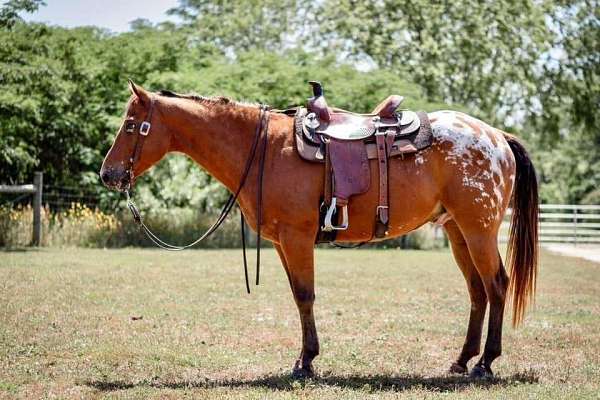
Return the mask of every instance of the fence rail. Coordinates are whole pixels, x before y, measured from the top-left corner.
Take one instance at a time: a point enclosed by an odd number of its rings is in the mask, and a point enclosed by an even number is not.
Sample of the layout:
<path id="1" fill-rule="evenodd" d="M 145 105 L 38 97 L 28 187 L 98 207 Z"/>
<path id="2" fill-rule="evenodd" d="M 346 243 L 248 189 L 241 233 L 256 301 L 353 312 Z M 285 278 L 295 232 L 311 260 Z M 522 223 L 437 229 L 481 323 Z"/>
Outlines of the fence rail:
<path id="1" fill-rule="evenodd" d="M 540 242 L 545 243 L 559 242 L 576 244 L 583 243 L 600 243 L 600 205 L 575 205 L 553 204 L 540 204 L 539 224 Z M 500 234 L 500 242 L 506 242 L 507 240 L 509 223 L 512 210 L 509 209 L 502 224 Z"/>
<path id="2" fill-rule="evenodd" d="M 37 190 L 36 186 L 32 184 L 27 184 L 29 185 L 0 185 L 0 193 L 12 193 L 10 194 L 26 193 L 31 194 L 36 192 Z"/>

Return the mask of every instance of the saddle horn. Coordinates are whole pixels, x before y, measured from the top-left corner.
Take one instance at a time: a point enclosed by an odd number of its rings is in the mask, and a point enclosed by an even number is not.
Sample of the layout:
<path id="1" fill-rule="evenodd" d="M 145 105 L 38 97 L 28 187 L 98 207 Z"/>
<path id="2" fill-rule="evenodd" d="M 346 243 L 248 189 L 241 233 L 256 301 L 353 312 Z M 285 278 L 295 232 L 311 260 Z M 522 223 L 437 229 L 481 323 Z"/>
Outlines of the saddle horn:
<path id="1" fill-rule="evenodd" d="M 309 81 L 308 83 L 312 86 L 313 92 L 313 96 L 316 97 L 323 96 L 323 89 L 322 84 L 318 81 Z"/>
<path id="2" fill-rule="evenodd" d="M 323 91 L 323 87 L 321 83 L 317 81 L 309 81 L 308 83 L 312 86 L 313 92 L 313 97 L 308 99 L 308 109 L 316 114 L 320 121 L 325 122 L 329 122 L 331 118 L 329 108 L 325 99 Z"/>

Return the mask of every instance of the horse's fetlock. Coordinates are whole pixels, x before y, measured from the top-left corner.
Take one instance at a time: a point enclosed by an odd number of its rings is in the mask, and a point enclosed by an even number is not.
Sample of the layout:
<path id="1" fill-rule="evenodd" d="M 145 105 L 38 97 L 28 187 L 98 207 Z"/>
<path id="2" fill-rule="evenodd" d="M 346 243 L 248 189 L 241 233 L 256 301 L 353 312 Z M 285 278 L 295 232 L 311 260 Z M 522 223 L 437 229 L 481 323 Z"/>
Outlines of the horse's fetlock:
<path id="1" fill-rule="evenodd" d="M 306 349 L 303 353 L 303 360 L 307 361 L 309 363 L 319 354 L 318 350 L 312 350 Z"/>
<path id="2" fill-rule="evenodd" d="M 458 364 L 466 366 L 469 360 L 470 360 L 474 357 L 480 354 L 480 351 L 479 346 L 474 346 L 465 349 L 462 351 L 457 362 Z"/>
<path id="3" fill-rule="evenodd" d="M 501 356 L 502 352 L 501 346 L 496 348 L 486 348 L 484 354 L 485 361 L 490 365 L 491 365 L 492 361 Z"/>

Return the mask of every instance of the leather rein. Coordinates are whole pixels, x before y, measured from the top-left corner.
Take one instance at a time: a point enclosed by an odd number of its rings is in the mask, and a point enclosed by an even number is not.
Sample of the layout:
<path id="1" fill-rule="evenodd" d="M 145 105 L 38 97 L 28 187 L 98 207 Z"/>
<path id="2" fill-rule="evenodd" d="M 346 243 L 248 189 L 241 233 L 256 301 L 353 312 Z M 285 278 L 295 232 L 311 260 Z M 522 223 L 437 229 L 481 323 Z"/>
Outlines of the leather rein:
<path id="1" fill-rule="evenodd" d="M 139 160 L 145 139 L 151 128 L 151 121 L 155 103 L 155 99 L 151 96 L 151 102 L 147 116 L 140 125 L 135 147 L 129 162 L 128 171 L 129 181 L 125 189 L 127 200 L 127 205 L 133 216 L 134 221 L 139 225 L 141 229 L 154 244 L 160 248 L 169 251 L 181 251 L 192 247 L 204 240 L 216 231 L 225 220 L 235 205 L 240 193 L 246 182 L 260 145 L 259 161 L 257 179 L 257 218 L 256 269 L 256 285 L 259 285 L 262 213 L 263 181 L 265 157 L 268 140 L 269 107 L 261 104 L 258 123 L 255 132 L 251 149 L 245 164 L 239 184 L 235 192 L 231 193 L 215 222 L 197 239 L 187 245 L 179 246 L 166 243 L 150 230 L 144 222 L 140 212 L 129 193 L 134 181 L 133 169 L 135 165 Z M 241 223 L 241 238 L 245 279 L 247 293 L 250 293 L 246 252 L 245 223 L 243 214 L 240 209 Z M 135 126 L 130 129 L 126 126 L 127 132 L 134 132 Z"/>

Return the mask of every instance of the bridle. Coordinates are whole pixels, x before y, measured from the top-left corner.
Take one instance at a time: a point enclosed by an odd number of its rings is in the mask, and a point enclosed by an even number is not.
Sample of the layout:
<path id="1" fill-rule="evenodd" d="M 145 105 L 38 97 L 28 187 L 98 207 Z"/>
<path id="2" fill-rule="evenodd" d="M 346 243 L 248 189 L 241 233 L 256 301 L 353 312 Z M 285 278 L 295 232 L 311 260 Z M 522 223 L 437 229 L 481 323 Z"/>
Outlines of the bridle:
<path id="1" fill-rule="evenodd" d="M 151 122 L 155 104 L 155 99 L 152 95 L 150 98 L 150 105 L 146 117 L 139 126 L 139 130 L 133 152 L 129 159 L 129 163 L 127 171 L 129 180 L 125 190 L 128 194 L 129 189 L 133 186 L 134 176 L 133 172 L 134 170 L 134 166 L 139 160 L 145 139 L 148 135 L 152 126 Z M 132 121 L 125 121 L 125 129 L 127 133 L 135 133 L 136 123 Z"/>
<path id="2" fill-rule="evenodd" d="M 187 245 L 179 246 L 167 243 L 161 239 L 146 226 L 139 210 L 132 199 L 130 192 L 134 179 L 134 167 L 139 160 L 145 139 L 150 132 L 152 126 L 151 122 L 155 104 L 155 99 L 151 96 L 149 109 L 145 119 L 140 123 L 136 143 L 132 154 L 130 158 L 127 172 L 129 180 L 124 190 L 127 198 L 127 205 L 131 212 L 134 220 L 153 243 L 157 246 L 168 251 L 181 251 L 192 247 L 204 240 L 217 230 L 227 217 L 235 205 L 240 193 L 246 182 L 260 144 L 262 145 L 260 150 L 257 180 L 258 187 L 257 194 L 257 205 L 256 284 L 259 285 L 262 212 L 262 203 L 263 181 L 265 157 L 268 140 L 269 107 L 261 104 L 259 108 L 260 112 L 251 149 L 245 164 L 239 184 L 235 192 L 231 193 L 215 222 L 197 239 Z M 243 214 L 240 209 L 241 223 L 241 239 L 246 289 L 250 293 L 246 252 L 245 229 L 245 223 Z M 137 125 L 134 121 L 125 121 L 125 128 L 127 133 L 135 133 Z"/>

